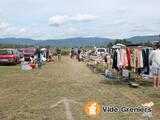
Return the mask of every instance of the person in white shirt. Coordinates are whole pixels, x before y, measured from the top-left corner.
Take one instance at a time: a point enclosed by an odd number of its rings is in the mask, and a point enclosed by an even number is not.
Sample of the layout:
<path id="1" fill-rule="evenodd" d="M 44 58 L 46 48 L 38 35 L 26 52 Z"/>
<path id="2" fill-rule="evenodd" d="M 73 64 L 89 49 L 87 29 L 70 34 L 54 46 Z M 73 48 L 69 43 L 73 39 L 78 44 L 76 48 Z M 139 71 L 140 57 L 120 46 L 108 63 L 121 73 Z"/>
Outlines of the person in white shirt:
<path id="1" fill-rule="evenodd" d="M 153 50 L 150 55 L 149 58 L 151 65 L 151 73 L 153 76 L 154 82 L 154 86 L 155 88 L 159 88 L 160 86 L 160 41 L 158 44 L 157 42 L 156 49 L 157 50 Z"/>

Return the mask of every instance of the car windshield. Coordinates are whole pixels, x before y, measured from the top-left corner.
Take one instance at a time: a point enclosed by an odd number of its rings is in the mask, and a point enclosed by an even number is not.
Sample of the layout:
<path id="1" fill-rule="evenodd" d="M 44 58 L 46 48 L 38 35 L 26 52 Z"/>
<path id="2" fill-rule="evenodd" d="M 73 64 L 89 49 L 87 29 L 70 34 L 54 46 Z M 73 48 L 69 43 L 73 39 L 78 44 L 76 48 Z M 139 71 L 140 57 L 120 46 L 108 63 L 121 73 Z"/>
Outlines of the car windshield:
<path id="1" fill-rule="evenodd" d="M 34 53 L 34 50 L 30 49 L 26 49 L 25 52 L 26 53 Z"/>
<path id="2" fill-rule="evenodd" d="M 20 52 L 23 52 L 25 50 L 23 49 L 16 49 Z"/>
<path id="3" fill-rule="evenodd" d="M 11 50 L 0 50 L 0 55 L 9 55 L 13 54 L 13 51 Z"/>
<path id="4" fill-rule="evenodd" d="M 103 49 L 98 49 L 98 52 L 105 52 L 105 50 Z"/>

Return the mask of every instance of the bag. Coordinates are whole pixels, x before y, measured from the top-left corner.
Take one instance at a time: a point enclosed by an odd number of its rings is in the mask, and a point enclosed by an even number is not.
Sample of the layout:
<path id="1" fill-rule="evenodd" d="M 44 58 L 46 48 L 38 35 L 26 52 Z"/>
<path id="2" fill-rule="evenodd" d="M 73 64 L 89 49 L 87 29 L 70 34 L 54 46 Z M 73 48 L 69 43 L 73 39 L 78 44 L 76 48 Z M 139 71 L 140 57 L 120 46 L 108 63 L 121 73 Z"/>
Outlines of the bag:
<path id="1" fill-rule="evenodd" d="M 112 77 L 112 73 L 107 70 L 105 70 L 105 76 L 108 77 Z"/>
<path id="2" fill-rule="evenodd" d="M 125 69 L 123 70 L 122 71 L 122 76 L 125 77 L 129 77 L 129 71 Z"/>
<path id="3" fill-rule="evenodd" d="M 33 68 L 26 62 L 21 62 L 21 70 L 26 70 L 24 71 L 28 70 L 31 70 Z"/>

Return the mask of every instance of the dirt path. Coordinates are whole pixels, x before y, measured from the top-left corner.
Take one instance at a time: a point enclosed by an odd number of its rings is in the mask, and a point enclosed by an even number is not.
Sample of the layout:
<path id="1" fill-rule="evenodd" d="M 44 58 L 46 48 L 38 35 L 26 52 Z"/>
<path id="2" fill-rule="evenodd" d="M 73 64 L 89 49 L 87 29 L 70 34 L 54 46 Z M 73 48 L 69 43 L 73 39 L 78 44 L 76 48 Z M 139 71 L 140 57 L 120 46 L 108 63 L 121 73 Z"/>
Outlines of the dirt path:
<path id="1" fill-rule="evenodd" d="M 150 93 L 148 89 L 144 88 L 137 89 L 133 89 L 127 86 L 124 86 L 113 81 L 107 79 L 100 75 L 93 73 L 90 69 L 86 67 L 85 63 L 77 62 L 76 60 L 72 60 L 67 57 L 63 57 L 63 61 L 60 63 L 48 63 L 40 70 L 35 70 L 27 72 L 20 71 L 18 66 L 10 70 L 4 67 L 1 70 L 3 69 L 3 75 L 0 76 L 0 120 L 63 120 L 86 120 L 91 119 L 86 116 L 83 109 L 88 100 L 93 99 L 102 105 L 106 105 L 121 106 L 123 105 L 138 106 L 145 102 L 154 101 L 159 105 L 158 99 L 156 95 L 154 100 L 152 95 L 149 98 Z M 110 114 L 102 113 L 96 118 L 99 120 L 105 120 L 108 118 L 111 120 L 129 120 L 127 119 L 136 120 L 145 120 L 142 114 L 116 113 Z M 160 117 L 157 112 L 160 110 L 160 106 L 155 108 L 155 120 Z M 160 95 L 158 91 L 154 91 L 152 94 Z M 150 86 L 149 88 L 151 91 L 152 89 Z M 4 72 L 5 70 L 8 72 Z"/>

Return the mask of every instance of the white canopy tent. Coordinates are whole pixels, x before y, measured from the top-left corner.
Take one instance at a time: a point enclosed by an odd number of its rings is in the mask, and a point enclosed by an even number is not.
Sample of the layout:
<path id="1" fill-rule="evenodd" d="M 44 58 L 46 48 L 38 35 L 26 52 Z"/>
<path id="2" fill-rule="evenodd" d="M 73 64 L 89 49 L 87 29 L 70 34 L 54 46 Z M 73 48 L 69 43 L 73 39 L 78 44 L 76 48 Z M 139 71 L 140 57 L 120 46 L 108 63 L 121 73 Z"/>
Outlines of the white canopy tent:
<path id="1" fill-rule="evenodd" d="M 112 46 L 113 50 L 114 49 L 118 48 L 117 49 L 119 48 L 126 47 L 126 45 L 118 43 L 118 44 Z"/>

